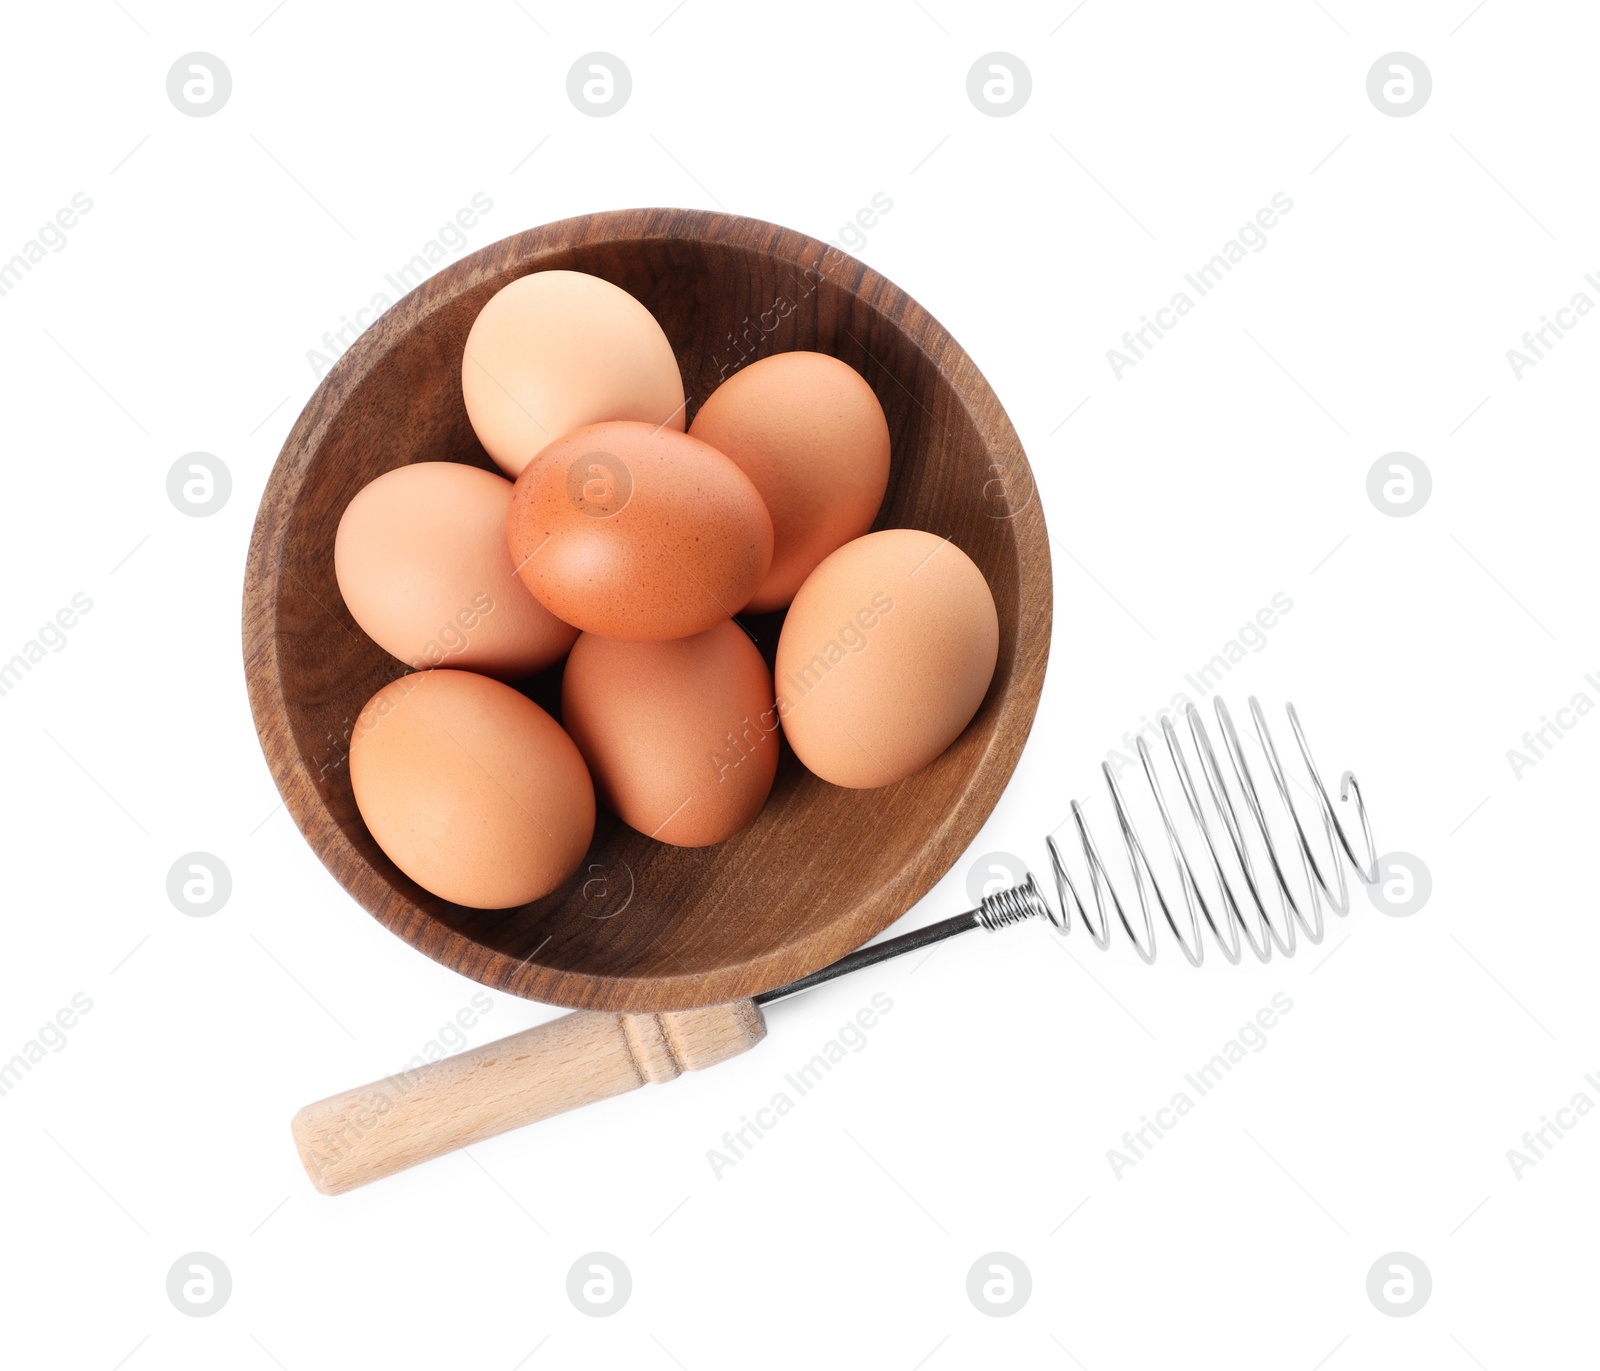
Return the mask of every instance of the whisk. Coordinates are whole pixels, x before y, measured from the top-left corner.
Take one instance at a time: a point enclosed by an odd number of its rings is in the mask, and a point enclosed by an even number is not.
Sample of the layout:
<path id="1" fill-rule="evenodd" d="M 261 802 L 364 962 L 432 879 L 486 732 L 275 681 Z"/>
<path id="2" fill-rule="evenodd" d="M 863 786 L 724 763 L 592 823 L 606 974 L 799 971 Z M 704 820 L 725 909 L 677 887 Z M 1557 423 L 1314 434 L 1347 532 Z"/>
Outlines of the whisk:
<path id="1" fill-rule="evenodd" d="M 738 1055 L 766 1036 L 761 1007 L 845 975 L 979 928 L 992 932 L 1034 919 L 1046 920 L 1063 937 L 1080 923 L 1102 951 L 1111 945 L 1113 916 L 1143 961 L 1153 963 L 1158 951 L 1156 911 L 1190 964 L 1203 964 L 1206 929 L 1227 961 L 1238 964 L 1246 946 L 1264 963 L 1276 951 L 1292 957 L 1300 935 L 1315 945 L 1325 936 L 1324 905 L 1342 918 L 1351 908 L 1345 862 L 1366 886 L 1378 881 L 1378 857 L 1359 784 L 1350 770 L 1341 775 L 1340 803 L 1359 825 L 1363 857 L 1323 783 L 1293 704 L 1285 708 L 1308 781 L 1290 780 L 1258 700 L 1249 698 L 1250 721 L 1278 799 L 1276 827 L 1224 701 L 1215 700 L 1216 726 L 1232 770 L 1229 784 L 1201 714 L 1191 703 L 1182 711 L 1191 746 L 1185 750 L 1170 714 L 1161 716 L 1166 768 L 1141 733 L 1135 749 L 1166 839 L 1186 918 L 1160 880 L 1113 768 L 1102 766 L 1137 896 L 1137 921 L 1114 884 L 1078 802 L 1069 807 L 1083 868 L 1074 876 L 1053 833 L 1046 840 L 1057 900 L 1053 905 L 1029 872 L 1020 883 L 989 893 L 971 910 L 858 950 L 800 979 L 735 1004 L 658 1014 L 576 1013 L 502 1040 L 306 1107 L 291 1125 L 308 1173 L 324 1193 L 337 1193 L 503 1131 Z M 1290 786 L 1302 787 L 1316 804 L 1327 850 L 1316 851 Z M 1175 777 L 1186 819 L 1176 818 L 1161 771 Z M 1297 853 L 1304 887 L 1289 877 Z"/>

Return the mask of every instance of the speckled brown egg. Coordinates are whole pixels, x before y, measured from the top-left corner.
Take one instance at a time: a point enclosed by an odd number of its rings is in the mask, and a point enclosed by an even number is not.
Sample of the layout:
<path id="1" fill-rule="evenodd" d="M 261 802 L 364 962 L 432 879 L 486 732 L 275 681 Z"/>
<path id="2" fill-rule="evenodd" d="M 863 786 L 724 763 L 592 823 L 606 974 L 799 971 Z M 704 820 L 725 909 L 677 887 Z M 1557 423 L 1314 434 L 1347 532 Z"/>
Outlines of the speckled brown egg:
<path id="1" fill-rule="evenodd" d="M 772 557 L 773 525 L 754 483 L 728 458 L 702 441 L 673 430 L 639 423 L 618 422 L 588 426 L 545 447 L 517 478 L 508 513 L 506 535 L 514 566 L 531 593 L 559 619 L 601 636 L 637 641 L 679 638 L 701 633 L 742 610 L 765 576 Z"/>
<path id="2" fill-rule="evenodd" d="M 579 630 L 558 620 L 533 597 L 516 575 L 503 535 L 513 485 L 503 477 L 459 462 L 421 462 L 388 471 L 360 489 L 343 513 L 336 533 L 334 560 L 339 589 L 355 621 L 382 649 L 419 670 L 441 665 L 512 679 L 542 670 L 565 655 Z"/>
<path id="3" fill-rule="evenodd" d="M 596 276 L 565 270 L 546 270 L 516 279 L 489 298 L 469 331 L 462 362 L 462 396 L 473 429 L 494 461 L 513 478 L 546 444 L 579 427 L 607 420 L 635 420 L 682 431 L 685 427 L 684 389 L 672 346 L 648 309 L 625 290 Z"/>
<path id="4" fill-rule="evenodd" d="M 784 621 L 776 658 L 776 690 L 783 730 L 797 756 L 815 775 L 841 786 L 869 789 L 902 780 L 929 764 L 957 738 L 979 708 L 995 671 L 998 649 L 998 618 L 991 592 L 979 567 L 954 543 L 920 530 L 894 529 L 872 533 L 848 543 L 825 559 L 799 589 Z"/>
<path id="5" fill-rule="evenodd" d="M 772 786 L 778 761 L 778 727 L 771 676 L 757 648 L 738 625 L 727 620 L 693 637 L 657 642 L 627 642 L 583 633 L 571 653 L 563 676 L 562 711 L 566 726 L 587 762 L 601 796 L 627 824 L 655 839 L 678 846 L 701 847 L 722 841 L 747 825 L 760 810 Z"/>
<path id="6" fill-rule="evenodd" d="M 549 714 L 511 687 L 471 672 L 435 670 L 406 675 L 376 693 L 360 714 L 350 744 L 350 775 L 357 806 L 376 843 L 404 873 L 433 894 L 461 905 L 494 909 L 524 904 L 557 889 L 578 867 L 592 838 L 595 814 L 594 789 L 578 748 Z"/>
<path id="7" fill-rule="evenodd" d="M 871 387 L 849 364 L 827 354 L 795 350 L 764 358 L 743 368 L 721 384 L 700 409 L 688 431 L 727 455 L 752 479 L 772 516 L 775 538 L 772 566 L 747 607 L 756 613 L 788 605 L 807 576 L 832 551 L 869 530 L 883 500 L 890 472 L 890 436 L 885 416 Z"/>

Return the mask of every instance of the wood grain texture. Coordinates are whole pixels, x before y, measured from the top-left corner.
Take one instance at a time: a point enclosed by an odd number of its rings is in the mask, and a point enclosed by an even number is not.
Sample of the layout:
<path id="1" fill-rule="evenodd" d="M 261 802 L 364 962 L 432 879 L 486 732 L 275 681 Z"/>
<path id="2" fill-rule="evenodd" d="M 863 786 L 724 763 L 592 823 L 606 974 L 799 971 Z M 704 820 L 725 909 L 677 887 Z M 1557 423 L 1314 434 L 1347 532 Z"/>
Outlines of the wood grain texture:
<path id="1" fill-rule="evenodd" d="M 572 1013 L 512 1036 L 308 1105 L 290 1123 L 306 1173 L 323 1194 L 336 1195 L 514 1128 L 717 1063 L 748 1050 L 765 1037 L 766 1025 L 760 1009 L 749 1000 L 675 1013 L 653 1014 Z"/>
<path id="2" fill-rule="evenodd" d="M 395 304 L 331 369 L 290 432 L 262 500 L 249 555 L 244 598 L 244 653 L 252 707 L 265 755 L 289 811 L 324 864 L 359 903 L 399 936 L 440 962 L 497 989 L 570 1007 L 634 1011 L 678 1009 L 745 998 L 814 970 L 875 936 L 915 903 L 966 848 L 999 797 L 1024 745 L 1042 688 L 1052 608 L 1048 538 L 1026 458 L 1002 407 L 970 359 L 933 318 L 893 284 L 831 246 L 761 221 L 696 211 L 660 209 L 601 213 L 551 224 L 495 243 L 447 268 Z M 666 847 L 603 817 L 584 867 L 559 891 L 517 910 L 485 912 L 448 904 L 410 882 L 376 846 L 354 807 L 345 754 L 352 721 L 372 693 L 407 670 L 365 638 L 344 607 L 333 576 L 333 536 L 345 505 L 366 482 L 399 464 L 454 459 L 491 467 L 467 420 L 460 393 L 460 357 L 467 332 L 482 303 L 513 278 L 550 267 L 592 272 L 632 292 L 656 315 L 675 348 L 693 413 L 721 379 L 755 358 L 795 348 L 822 350 L 848 362 L 870 382 L 888 418 L 892 449 L 889 491 L 874 527 L 918 527 L 952 539 L 983 569 L 998 607 L 1001 646 L 993 683 L 976 717 L 952 747 L 925 771 L 883 790 L 845 791 L 809 775 L 786 748 L 771 797 L 755 824 L 720 845 L 700 850 Z M 771 662 L 781 613 L 747 621 Z M 524 686 L 542 705 L 558 699 L 550 674 Z"/>

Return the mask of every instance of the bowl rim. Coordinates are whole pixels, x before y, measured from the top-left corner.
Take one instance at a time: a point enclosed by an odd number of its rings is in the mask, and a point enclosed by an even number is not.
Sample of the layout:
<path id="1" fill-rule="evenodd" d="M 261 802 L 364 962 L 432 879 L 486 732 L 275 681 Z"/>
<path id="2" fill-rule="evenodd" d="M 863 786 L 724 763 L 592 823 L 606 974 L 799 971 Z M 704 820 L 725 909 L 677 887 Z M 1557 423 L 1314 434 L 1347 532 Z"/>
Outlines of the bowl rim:
<path id="1" fill-rule="evenodd" d="M 763 220 L 713 211 L 655 208 L 609 210 L 564 219 L 509 235 L 451 263 L 401 297 L 339 357 L 312 393 L 285 439 L 262 493 L 247 557 L 243 601 L 243 656 L 252 713 L 264 756 L 288 811 L 318 858 L 350 896 L 389 930 L 443 965 L 493 988 L 567 1007 L 630 1011 L 682 1009 L 747 997 L 819 968 L 875 937 L 917 903 L 968 847 L 1000 798 L 1027 741 L 1042 690 L 1054 608 L 1049 540 L 1027 456 L 997 395 L 962 346 L 901 287 L 831 244 Z M 394 891 L 350 840 L 329 810 L 290 720 L 276 632 L 283 552 L 310 466 L 344 405 L 402 338 L 477 285 L 537 259 L 540 255 L 609 241 L 685 240 L 773 256 L 799 269 L 822 269 L 850 296 L 865 295 L 941 374 L 985 446 L 1004 489 L 1005 517 L 1013 534 L 1018 567 L 1017 622 L 1008 687 L 966 784 L 922 841 L 923 858 L 887 878 L 865 914 L 831 923 L 726 970 L 633 975 L 546 968 L 479 942 Z M 1019 504 L 1011 500 L 1011 483 L 1026 482 Z"/>

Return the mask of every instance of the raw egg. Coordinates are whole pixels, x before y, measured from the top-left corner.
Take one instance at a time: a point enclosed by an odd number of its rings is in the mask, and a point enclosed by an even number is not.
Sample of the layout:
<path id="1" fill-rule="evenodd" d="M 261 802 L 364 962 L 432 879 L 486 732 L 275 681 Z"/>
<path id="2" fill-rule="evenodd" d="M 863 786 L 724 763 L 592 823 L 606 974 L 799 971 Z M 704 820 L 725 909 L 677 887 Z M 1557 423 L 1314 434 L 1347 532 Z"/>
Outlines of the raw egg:
<path id="1" fill-rule="evenodd" d="M 335 540 L 335 571 L 341 594 L 358 625 L 385 651 L 420 670 L 443 664 L 510 679 L 540 671 L 565 655 L 579 631 L 559 620 L 538 602 L 516 576 L 503 532 L 512 491 L 511 482 L 492 472 L 454 462 L 424 462 L 401 467 L 381 475 L 358 492 L 341 517 Z"/>
<path id="2" fill-rule="evenodd" d="M 726 620 L 693 637 L 657 642 L 629 642 L 583 634 L 573 649 L 563 676 L 562 709 L 565 725 L 588 763 L 601 796 L 628 825 L 663 842 L 688 848 L 718 843 L 747 825 L 760 810 L 773 784 L 779 753 L 772 678 L 758 650 L 736 623 Z"/>
<path id="3" fill-rule="evenodd" d="M 922 530 L 894 529 L 868 534 L 841 547 L 819 564 L 795 597 L 783 624 L 776 659 L 776 688 L 784 732 L 799 759 L 817 776 L 844 787 L 873 788 L 901 780 L 930 763 L 957 738 L 982 703 L 994 672 L 998 650 L 998 615 L 981 570 L 954 543 Z"/>
<path id="4" fill-rule="evenodd" d="M 871 387 L 850 365 L 822 352 L 796 351 L 772 355 L 743 368 L 721 384 L 703 405 L 688 431 L 730 457 L 756 485 L 772 518 L 775 539 L 772 566 L 746 608 L 753 612 L 774 610 L 789 604 L 807 576 L 829 553 L 869 530 L 885 495 L 890 470 L 890 437 L 884 414 Z"/>
<path id="5" fill-rule="evenodd" d="M 650 311 L 626 291 L 597 277 L 573 271 L 547 270 L 519 278 L 498 291 L 480 311 L 469 333 L 462 362 L 463 401 L 474 431 L 493 460 L 514 478 L 540 449 L 570 431 L 599 421 L 629 419 L 683 431 L 685 425 L 683 384 L 671 345 Z"/>
<path id="6" fill-rule="evenodd" d="M 631 421 L 590 425 L 545 446 L 516 479 L 505 532 L 513 563 L 529 591 L 559 619 L 601 636 L 639 641 L 678 638 L 701 633 L 743 609 L 767 573 L 773 550 L 773 525 L 755 485 L 731 460 L 704 442 L 671 429 Z"/>
<path id="7" fill-rule="evenodd" d="M 595 813 L 594 789 L 578 748 L 549 714 L 513 688 L 472 672 L 433 670 L 405 675 L 376 693 L 359 715 L 349 750 L 350 777 L 357 806 L 376 843 L 404 873 L 437 896 L 462 905 L 494 909 L 526 904 L 556 889 L 578 868 L 592 837 Z"/>

